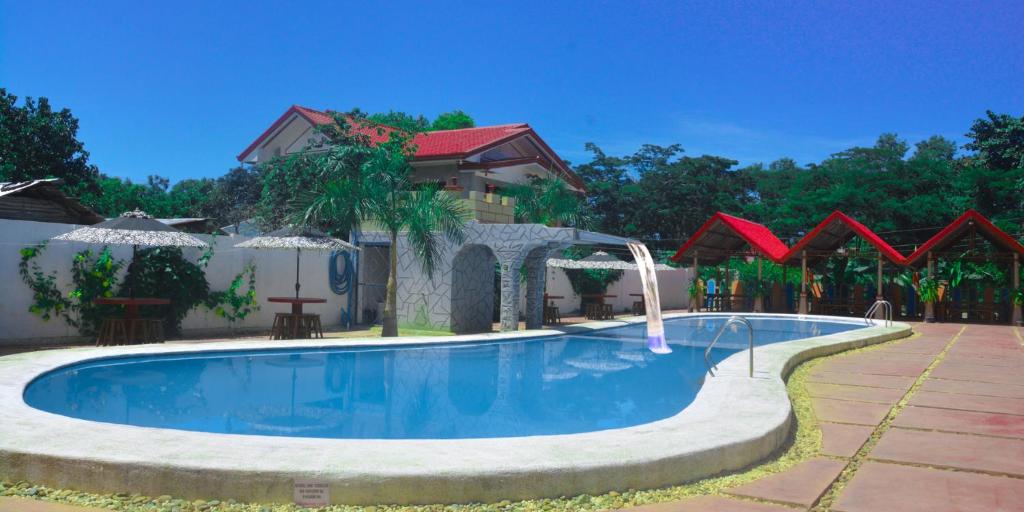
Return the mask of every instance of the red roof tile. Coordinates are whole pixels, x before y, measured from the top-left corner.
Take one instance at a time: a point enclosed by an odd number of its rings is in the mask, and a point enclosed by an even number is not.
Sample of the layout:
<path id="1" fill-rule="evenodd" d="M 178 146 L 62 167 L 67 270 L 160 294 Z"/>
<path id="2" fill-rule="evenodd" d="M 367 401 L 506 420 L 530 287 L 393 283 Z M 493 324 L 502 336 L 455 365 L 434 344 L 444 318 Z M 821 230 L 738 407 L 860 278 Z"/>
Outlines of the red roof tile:
<path id="1" fill-rule="evenodd" d="M 833 251 L 844 245 L 855 236 L 859 236 L 869 243 L 894 264 L 903 265 L 905 261 L 905 257 L 867 227 L 854 219 L 837 210 L 831 214 L 793 246 L 784 258 L 784 262 L 799 257 L 802 250 L 809 249 L 824 251 Z"/>
<path id="2" fill-rule="evenodd" d="M 1024 254 L 1024 246 L 1013 237 L 997 227 L 977 211 L 970 209 L 919 247 L 916 251 L 906 258 L 906 265 L 915 267 L 926 261 L 928 252 L 937 252 L 955 243 L 963 237 L 972 226 L 976 228 L 977 232 L 994 244 L 1007 252 Z"/>
<path id="3" fill-rule="evenodd" d="M 713 216 L 679 249 L 672 259 L 677 262 L 696 254 L 701 258 L 716 262 L 725 259 L 728 255 L 737 251 L 748 244 L 754 251 L 776 262 L 781 262 L 788 251 L 788 247 L 765 226 L 741 218 L 718 212 Z"/>

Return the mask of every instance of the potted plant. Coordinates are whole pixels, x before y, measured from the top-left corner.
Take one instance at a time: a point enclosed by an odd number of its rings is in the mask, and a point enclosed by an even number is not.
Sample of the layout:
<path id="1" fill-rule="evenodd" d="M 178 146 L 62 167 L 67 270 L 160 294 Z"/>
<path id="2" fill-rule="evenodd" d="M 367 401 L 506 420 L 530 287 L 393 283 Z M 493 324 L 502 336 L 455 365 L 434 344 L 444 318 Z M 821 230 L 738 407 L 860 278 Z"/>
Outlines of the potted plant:
<path id="1" fill-rule="evenodd" d="M 919 297 L 925 304 L 925 322 L 934 323 L 935 319 L 934 305 L 940 298 L 939 284 L 937 280 L 929 275 L 918 280 L 917 291 Z"/>

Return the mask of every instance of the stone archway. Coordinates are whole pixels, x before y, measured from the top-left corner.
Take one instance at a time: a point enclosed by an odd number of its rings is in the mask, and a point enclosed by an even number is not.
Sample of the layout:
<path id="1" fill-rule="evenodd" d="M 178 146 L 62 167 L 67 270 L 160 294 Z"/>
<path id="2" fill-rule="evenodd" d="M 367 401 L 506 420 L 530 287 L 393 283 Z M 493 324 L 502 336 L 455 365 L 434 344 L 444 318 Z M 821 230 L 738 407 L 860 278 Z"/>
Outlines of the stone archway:
<path id="1" fill-rule="evenodd" d="M 488 246 L 475 244 L 462 247 L 452 261 L 451 314 L 450 327 L 453 332 L 460 334 L 487 332 L 492 331 L 492 320 L 494 308 L 494 275 L 497 258 Z"/>

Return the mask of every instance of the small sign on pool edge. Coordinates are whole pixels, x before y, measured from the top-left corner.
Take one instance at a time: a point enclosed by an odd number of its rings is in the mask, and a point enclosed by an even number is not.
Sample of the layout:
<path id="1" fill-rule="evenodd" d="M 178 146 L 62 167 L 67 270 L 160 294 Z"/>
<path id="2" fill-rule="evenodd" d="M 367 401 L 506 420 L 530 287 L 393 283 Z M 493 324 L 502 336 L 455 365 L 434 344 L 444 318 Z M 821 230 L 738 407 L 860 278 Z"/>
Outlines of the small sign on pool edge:
<path id="1" fill-rule="evenodd" d="M 330 491 L 329 484 L 325 482 L 312 480 L 294 480 L 293 497 L 295 504 L 306 507 L 313 507 L 326 506 L 330 505 Z"/>

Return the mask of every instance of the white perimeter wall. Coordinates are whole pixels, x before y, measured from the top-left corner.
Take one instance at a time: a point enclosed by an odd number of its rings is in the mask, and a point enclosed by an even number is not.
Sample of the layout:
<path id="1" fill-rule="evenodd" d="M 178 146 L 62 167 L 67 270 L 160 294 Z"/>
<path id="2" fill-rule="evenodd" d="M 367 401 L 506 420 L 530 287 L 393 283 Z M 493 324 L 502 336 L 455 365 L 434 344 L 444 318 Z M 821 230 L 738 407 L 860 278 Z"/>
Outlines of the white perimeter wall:
<path id="1" fill-rule="evenodd" d="M 77 329 L 70 327 L 63 319 L 55 318 L 45 321 L 27 310 L 33 301 L 31 292 L 18 275 L 21 248 L 34 245 L 81 226 L 66 224 L 0 220 L 0 275 L 2 279 L 3 298 L 0 302 L 0 343 L 28 340 L 51 344 L 79 338 Z M 251 238 L 243 236 L 195 235 L 214 246 L 214 255 L 205 271 L 212 291 L 226 290 L 230 283 L 249 261 L 256 262 L 256 292 L 261 309 L 235 324 L 240 329 L 271 328 L 275 312 L 289 310 L 289 305 L 266 303 L 267 296 L 294 296 L 295 252 L 288 250 L 264 250 L 238 249 L 233 246 Z M 327 304 L 306 304 L 303 311 L 321 314 L 324 326 L 340 324 L 340 309 L 347 307 L 347 295 L 335 295 L 329 288 L 328 277 L 329 253 L 303 252 L 301 263 L 301 296 L 327 298 Z M 45 272 L 56 270 L 58 274 L 57 285 L 65 294 L 71 289 L 71 264 L 74 253 L 89 248 L 98 250 L 102 247 L 82 243 L 51 241 L 45 251 L 35 260 Z M 183 331 L 196 333 L 205 331 L 227 333 L 228 322 L 200 305 L 188 314 L 182 324 Z M 133 249 L 129 246 L 110 246 L 114 257 L 129 261 Z M 194 262 L 201 253 L 201 249 L 184 249 L 185 257 Z M 137 296 L 143 296 L 146 292 L 138 291 Z"/>
<path id="2" fill-rule="evenodd" d="M 662 310 L 677 309 L 686 309 L 689 305 L 688 291 L 692 278 L 692 269 L 680 269 L 676 270 L 657 272 L 660 301 Z M 579 311 L 580 297 L 574 293 L 566 273 L 560 268 L 547 267 L 546 294 L 565 298 L 552 300 L 563 316 Z M 631 293 L 641 293 L 642 289 L 639 272 L 626 270 L 620 279 L 608 287 L 606 294 L 617 296 L 612 299 L 606 299 L 606 303 L 612 304 L 616 313 L 631 310 L 632 302 L 643 298 L 630 296 Z M 523 286 L 522 301 L 521 311 L 525 311 L 525 286 Z"/>

